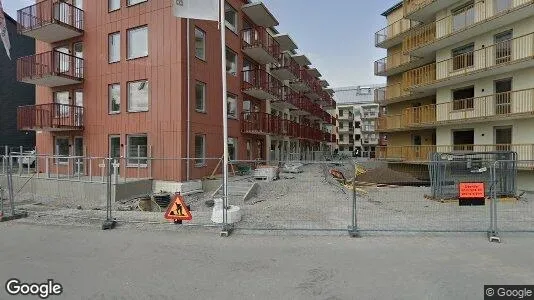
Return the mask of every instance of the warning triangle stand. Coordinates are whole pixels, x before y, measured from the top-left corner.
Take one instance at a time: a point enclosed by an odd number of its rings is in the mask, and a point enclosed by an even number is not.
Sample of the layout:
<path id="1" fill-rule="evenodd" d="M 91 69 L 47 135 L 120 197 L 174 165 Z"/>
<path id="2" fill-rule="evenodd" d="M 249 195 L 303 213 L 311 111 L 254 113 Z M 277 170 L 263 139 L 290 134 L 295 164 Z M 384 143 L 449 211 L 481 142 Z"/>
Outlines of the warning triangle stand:
<path id="1" fill-rule="evenodd" d="M 192 216 L 182 196 L 180 195 L 175 195 L 173 200 L 171 202 L 167 209 L 166 214 L 165 212 L 164 218 L 169 220 L 178 221 L 191 220 Z"/>

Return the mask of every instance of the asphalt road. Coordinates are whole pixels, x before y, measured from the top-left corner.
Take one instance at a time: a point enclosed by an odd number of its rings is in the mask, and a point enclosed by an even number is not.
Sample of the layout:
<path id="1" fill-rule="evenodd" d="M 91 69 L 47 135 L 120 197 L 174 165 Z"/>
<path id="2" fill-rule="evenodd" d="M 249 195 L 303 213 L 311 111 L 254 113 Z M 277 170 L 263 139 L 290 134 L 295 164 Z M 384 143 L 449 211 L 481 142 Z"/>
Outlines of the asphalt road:
<path id="1" fill-rule="evenodd" d="M 215 233 L 192 231 L 144 231 L 120 228 L 108 232 L 86 227 L 42 226 L 6 222 L 0 225 L 0 299 L 26 299 L 7 295 L 4 286 L 7 280 L 14 277 L 24 282 L 44 282 L 50 278 L 63 285 L 64 293 L 48 299 L 483 299 L 483 284 L 534 284 L 534 237 L 530 235 L 507 237 L 501 244 L 489 243 L 482 235 L 404 236 L 384 236 L 353 239 L 346 236 L 279 236 L 239 234 L 223 239 Z"/>

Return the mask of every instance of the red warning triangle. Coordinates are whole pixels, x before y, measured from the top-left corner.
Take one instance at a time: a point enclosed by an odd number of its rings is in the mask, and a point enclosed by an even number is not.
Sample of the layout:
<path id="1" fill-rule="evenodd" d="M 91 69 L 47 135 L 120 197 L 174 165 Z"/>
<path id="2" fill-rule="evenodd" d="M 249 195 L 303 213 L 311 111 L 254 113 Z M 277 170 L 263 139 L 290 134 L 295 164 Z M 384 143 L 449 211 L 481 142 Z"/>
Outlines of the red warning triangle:
<path id="1" fill-rule="evenodd" d="M 191 220 L 192 216 L 186 205 L 184 200 L 182 196 L 178 195 L 176 195 L 169 206 L 164 216 L 165 219 L 172 220 Z"/>

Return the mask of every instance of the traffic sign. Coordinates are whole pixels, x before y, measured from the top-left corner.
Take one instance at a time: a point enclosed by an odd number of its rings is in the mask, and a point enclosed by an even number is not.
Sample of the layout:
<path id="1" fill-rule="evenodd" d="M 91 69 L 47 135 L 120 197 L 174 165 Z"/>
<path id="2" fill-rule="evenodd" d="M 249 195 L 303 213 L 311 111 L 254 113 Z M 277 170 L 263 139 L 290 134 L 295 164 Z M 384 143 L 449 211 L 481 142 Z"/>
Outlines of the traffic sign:
<path id="1" fill-rule="evenodd" d="M 192 216 L 182 196 L 180 195 L 175 195 L 164 216 L 165 219 L 177 221 L 190 220 L 192 219 Z"/>

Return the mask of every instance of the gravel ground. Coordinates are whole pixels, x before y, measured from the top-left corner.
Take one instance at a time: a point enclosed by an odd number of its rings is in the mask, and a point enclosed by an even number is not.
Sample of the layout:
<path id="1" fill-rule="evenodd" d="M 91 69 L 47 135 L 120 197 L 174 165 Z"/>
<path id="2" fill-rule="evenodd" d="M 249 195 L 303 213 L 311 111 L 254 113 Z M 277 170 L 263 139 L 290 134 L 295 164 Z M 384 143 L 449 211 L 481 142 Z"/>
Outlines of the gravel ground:
<path id="1" fill-rule="evenodd" d="M 345 230 L 351 222 L 352 212 L 352 191 L 344 188 L 329 175 L 329 169 L 335 168 L 343 172 L 348 179 L 352 178 L 354 169 L 351 162 L 342 165 L 326 164 L 310 164 L 303 166 L 303 172 L 296 174 L 282 174 L 280 179 L 272 182 L 258 181 L 259 187 L 257 195 L 245 202 L 236 198 L 230 198 L 230 204 L 240 206 L 243 213 L 242 221 L 235 225 L 239 229 L 318 229 Z M 357 211 L 358 227 L 364 230 L 427 230 L 450 231 L 486 231 L 489 226 L 489 205 L 477 207 L 460 207 L 457 202 L 447 202 L 443 203 L 426 199 L 425 195 L 430 193 L 429 187 L 400 187 L 396 188 L 370 186 L 361 188 L 366 191 L 357 197 Z M 44 224 L 62 224 L 100 226 L 102 221 L 106 216 L 105 207 L 86 207 L 29 197 L 17 203 L 17 208 L 29 211 L 30 217 L 21 222 Z M 518 201 L 507 201 L 498 204 L 499 228 L 503 230 L 534 230 L 534 194 L 526 194 Z M 113 205 L 113 215 L 122 225 L 137 228 L 175 229 L 175 225 L 163 219 L 163 210 L 156 209 L 152 212 L 139 212 L 137 200 L 126 203 L 117 203 Z M 191 206 L 193 221 L 183 223 L 189 225 L 214 226 L 210 219 L 212 209 L 204 203 L 211 198 L 211 192 L 185 196 L 186 203 Z M 248 180 L 243 177 L 235 177 L 230 180 Z M 378 170 L 383 166 L 377 165 L 375 172 L 383 172 Z"/>

